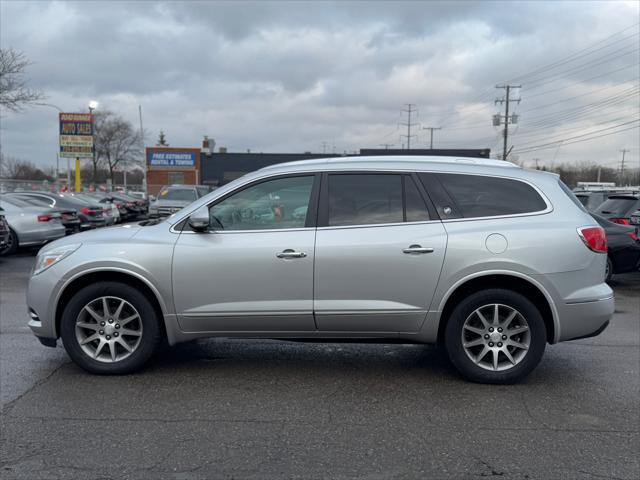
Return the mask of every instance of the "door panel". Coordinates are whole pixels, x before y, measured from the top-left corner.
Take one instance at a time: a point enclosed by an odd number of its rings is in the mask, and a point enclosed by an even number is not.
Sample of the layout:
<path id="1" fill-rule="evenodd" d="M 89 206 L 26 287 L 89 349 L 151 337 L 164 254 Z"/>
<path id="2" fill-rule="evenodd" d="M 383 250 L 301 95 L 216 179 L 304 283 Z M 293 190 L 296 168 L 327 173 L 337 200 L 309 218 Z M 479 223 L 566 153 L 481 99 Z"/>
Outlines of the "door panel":
<path id="1" fill-rule="evenodd" d="M 313 315 L 313 273 L 315 230 L 313 223 L 319 176 L 307 174 L 275 177 L 249 184 L 209 205 L 209 233 L 182 232 L 174 250 L 173 275 L 174 301 L 181 328 L 186 331 L 264 332 L 269 331 L 304 331 L 315 330 Z"/>
<path id="2" fill-rule="evenodd" d="M 314 247 L 314 229 L 302 229 L 294 231 L 182 233 L 174 249 L 173 276 L 173 285 L 175 305 L 181 327 L 185 331 L 306 331 L 315 329 L 312 311 Z M 304 257 L 279 259 L 276 255 L 286 250 L 305 253 Z"/>
<path id="3" fill-rule="evenodd" d="M 319 228 L 316 235 L 314 286 L 314 310 L 318 327 L 322 331 L 365 331 L 416 332 L 424 320 L 435 290 L 444 259 L 447 238 L 442 222 L 396 224 L 377 226 L 338 228 Z M 410 247 L 415 247 L 408 253 L 402 251 Z"/>

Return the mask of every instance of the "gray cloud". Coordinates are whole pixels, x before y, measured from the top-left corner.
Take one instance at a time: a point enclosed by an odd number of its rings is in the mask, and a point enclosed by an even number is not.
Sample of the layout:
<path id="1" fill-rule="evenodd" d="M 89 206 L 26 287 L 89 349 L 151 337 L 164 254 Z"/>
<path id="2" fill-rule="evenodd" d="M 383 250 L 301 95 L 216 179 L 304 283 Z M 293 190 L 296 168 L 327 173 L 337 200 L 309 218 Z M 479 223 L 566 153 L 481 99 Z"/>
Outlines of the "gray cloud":
<path id="1" fill-rule="evenodd" d="M 0 41 L 3 47 L 11 46 L 26 53 L 34 63 L 29 70 L 31 85 L 45 90 L 51 102 L 66 110 L 81 109 L 92 98 L 137 124 L 137 105 L 142 104 L 150 143 L 162 128 L 173 145 L 196 146 L 204 133 L 234 150 L 273 151 L 319 151 L 323 141 L 334 142 L 338 151 L 400 142 L 397 127 L 401 105 L 407 102 L 418 104 L 421 124 L 446 126 L 435 135 L 441 146 L 482 147 L 499 145 L 498 132 L 490 124 L 490 115 L 496 112 L 494 85 L 562 58 L 631 25 L 639 10 L 635 2 L 263 2 L 1 2 Z M 601 51 L 604 63 L 570 70 L 598 57 L 597 53 L 559 68 L 519 79 L 523 84 L 521 110 L 556 120 L 562 111 L 599 100 L 638 83 L 637 26 L 625 35 L 637 35 Z M 18 116 L 4 112 L 0 132 L 3 152 L 51 165 L 56 149 L 56 113 L 52 109 L 36 108 Z M 526 112 L 513 136 L 515 144 L 578 134 L 596 129 L 599 122 L 638 115 L 636 95 L 626 104 L 614 105 L 546 129 L 528 126 Z M 563 148 L 557 160 L 615 161 L 618 148 L 638 146 L 637 130 Z M 554 149 L 523 155 L 551 159 Z M 587 92 L 585 96 L 553 107 L 553 102 Z M 613 89 L 588 95 L 589 91 L 609 86 Z M 556 89 L 546 96 L 538 93 Z M 638 160 L 637 149 L 630 158 Z"/>

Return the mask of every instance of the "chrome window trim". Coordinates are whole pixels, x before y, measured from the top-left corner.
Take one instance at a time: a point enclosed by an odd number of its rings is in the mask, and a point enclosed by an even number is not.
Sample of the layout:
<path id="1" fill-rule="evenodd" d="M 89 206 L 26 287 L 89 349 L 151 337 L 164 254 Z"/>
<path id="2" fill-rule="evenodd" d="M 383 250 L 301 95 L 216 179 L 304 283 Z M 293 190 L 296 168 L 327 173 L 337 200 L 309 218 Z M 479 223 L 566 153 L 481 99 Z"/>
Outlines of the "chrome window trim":
<path id="1" fill-rule="evenodd" d="M 196 234 L 200 235 L 205 234 L 214 234 L 218 235 L 222 234 L 224 235 L 235 234 L 258 233 L 283 232 L 287 232 L 310 231 L 315 230 L 315 227 L 301 227 L 297 228 L 275 229 L 246 230 L 218 230 L 203 232 L 186 231 L 182 231 L 174 230 L 174 225 L 170 230 L 171 233 L 186 234 Z"/>
<path id="2" fill-rule="evenodd" d="M 438 219 L 434 220 L 423 221 L 409 222 L 395 222 L 391 223 L 371 224 L 342 225 L 340 226 L 329 226 L 317 227 L 317 230 L 321 231 L 332 230 L 338 230 L 360 228 L 369 228 L 388 227 L 427 224 L 431 224 L 442 223 L 442 221 Z"/>

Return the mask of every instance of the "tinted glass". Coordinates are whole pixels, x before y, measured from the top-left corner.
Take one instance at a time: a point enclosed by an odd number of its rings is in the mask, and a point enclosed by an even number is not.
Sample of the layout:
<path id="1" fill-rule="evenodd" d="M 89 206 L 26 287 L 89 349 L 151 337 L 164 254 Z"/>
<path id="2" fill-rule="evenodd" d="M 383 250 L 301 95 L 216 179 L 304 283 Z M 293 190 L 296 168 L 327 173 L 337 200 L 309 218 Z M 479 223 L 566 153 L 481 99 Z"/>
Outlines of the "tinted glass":
<path id="1" fill-rule="evenodd" d="M 402 177 L 398 175 L 374 174 L 333 174 L 328 176 L 328 226 L 335 226 L 396 223 L 403 222 L 402 187 Z"/>
<path id="2" fill-rule="evenodd" d="M 583 194 L 579 196 L 575 194 L 560 180 L 558 180 L 558 184 L 565 194 L 569 197 L 572 202 L 582 210 L 585 210 L 585 208 L 593 200 L 592 195 Z"/>
<path id="3" fill-rule="evenodd" d="M 302 176 L 276 179 L 260 183 L 245 189 L 221 201 L 210 208 L 211 225 L 213 229 L 236 230 L 248 230 L 298 228 L 304 227 L 314 178 L 313 176 Z"/>
<path id="4" fill-rule="evenodd" d="M 521 214 L 541 211 L 546 208 L 546 204 L 539 194 L 529 185 L 520 181 L 502 178 L 474 175 L 452 174 L 437 174 L 444 187 L 456 203 L 465 218 Z"/>
<path id="5" fill-rule="evenodd" d="M 48 206 L 50 202 L 44 199 L 38 198 L 34 198 L 26 196 L 21 196 L 19 197 L 13 197 L 15 203 L 19 202 L 24 206 Z"/>
<path id="6" fill-rule="evenodd" d="M 191 202 L 197 199 L 195 190 L 192 188 L 185 189 L 177 188 L 166 188 L 162 189 L 158 195 L 158 200 L 166 200 L 187 201 Z"/>
<path id="7" fill-rule="evenodd" d="M 623 217 L 632 211 L 638 208 L 636 205 L 640 204 L 640 200 L 633 197 L 610 197 L 599 206 L 597 210 L 599 214 L 611 215 L 609 214 L 619 215 Z"/>
<path id="8" fill-rule="evenodd" d="M 201 197 L 209 193 L 210 191 L 211 190 L 207 187 L 196 187 L 199 197 Z"/>
<path id="9" fill-rule="evenodd" d="M 43 206 L 54 207 L 54 201 L 49 198 L 44 196 L 36 195 L 20 194 L 17 198 L 25 204 L 32 206 L 36 205 L 39 206 Z"/>
<path id="10" fill-rule="evenodd" d="M 429 214 L 425 203 L 415 183 L 411 177 L 405 175 L 405 204 L 406 222 L 416 222 L 429 220 Z"/>

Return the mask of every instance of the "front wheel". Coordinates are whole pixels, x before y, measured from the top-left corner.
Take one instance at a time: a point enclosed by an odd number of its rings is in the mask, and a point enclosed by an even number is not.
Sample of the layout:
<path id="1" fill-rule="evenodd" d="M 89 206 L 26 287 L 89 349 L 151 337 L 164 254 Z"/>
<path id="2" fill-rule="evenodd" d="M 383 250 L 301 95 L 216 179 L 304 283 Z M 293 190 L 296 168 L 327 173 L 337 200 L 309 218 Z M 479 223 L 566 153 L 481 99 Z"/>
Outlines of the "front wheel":
<path id="1" fill-rule="evenodd" d="M 540 313 L 533 303 L 521 294 L 509 290 L 491 289 L 475 293 L 466 298 L 455 307 L 447 324 L 445 332 L 445 343 L 449 358 L 463 376 L 472 381 L 482 383 L 505 384 L 514 383 L 522 379 L 532 371 L 539 363 L 545 348 L 547 335 L 545 325 Z"/>
<path id="2" fill-rule="evenodd" d="M 161 331 L 157 314 L 149 299 L 134 287 L 116 282 L 99 282 L 84 288 L 75 294 L 64 310 L 61 321 L 61 336 L 65 349 L 73 361 L 88 372 L 99 374 L 126 374 L 138 370 L 149 360 L 160 344 L 161 338 Z"/>

